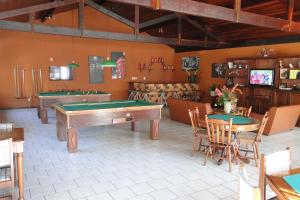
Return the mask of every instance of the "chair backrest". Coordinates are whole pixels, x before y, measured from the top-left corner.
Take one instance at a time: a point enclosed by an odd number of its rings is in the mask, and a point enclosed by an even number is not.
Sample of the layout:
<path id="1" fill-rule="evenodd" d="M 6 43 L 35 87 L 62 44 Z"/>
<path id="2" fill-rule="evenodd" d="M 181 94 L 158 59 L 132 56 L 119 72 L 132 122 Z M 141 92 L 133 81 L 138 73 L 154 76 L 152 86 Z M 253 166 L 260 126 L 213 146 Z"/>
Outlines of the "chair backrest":
<path id="1" fill-rule="evenodd" d="M 260 143 L 262 135 L 264 131 L 266 124 L 268 120 L 268 112 L 266 112 L 263 117 L 261 122 L 260 127 L 258 131 L 258 133 L 255 139 L 258 143 L 259 141 Z"/>
<path id="2" fill-rule="evenodd" d="M 198 107 L 195 107 L 195 108 L 191 110 L 189 109 L 188 111 L 191 122 L 191 123 L 193 130 L 193 134 L 196 135 L 197 135 L 197 134 L 199 130 L 204 128 L 204 126 L 203 128 L 204 122 L 205 121 L 201 120 Z"/>
<path id="3" fill-rule="evenodd" d="M 242 116 L 249 117 L 251 113 L 252 109 L 252 106 L 248 107 L 250 108 L 244 107 L 238 107 L 236 108 L 236 112 L 237 114 Z"/>
<path id="4" fill-rule="evenodd" d="M 13 123 L 0 123 L 0 132 L 3 131 L 11 131 L 13 127 Z"/>
<path id="5" fill-rule="evenodd" d="M 0 140 L 0 167 L 9 166 L 11 165 L 12 161 L 12 154 L 13 156 L 12 147 L 12 139 L 8 139 L 4 140 Z"/>
<path id="6" fill-rule="evenodd" d="M 261 200 L 261 196 L 260 189 L 257 187 L 251 185 L 248 180 L 248 176 L 245 168 L 242 164 L 240 167 L 239 178 L 239 190 L 238 194 L 239 196 L 239 200 Z"/>
<path id="7" fill-rule="evenodd" d="M 228 145 L 229 144 L 231 144 L 231 140 L 232 130 L 231 132 L 232 124 L 232 118 L 229 119 L 229 121 L 227 121 L 216 119 L 208 119 L 208 117 L 209 116 L 205 115 L 206 127 L 207 127 L 208 141 L 212 143 Z"/>
<path id="8" fill-rule="evenodd" d="M 266 155 L 262 154 L 261 157 L 260 168 L 259 183 L 259 187 L 262 193 L 262 199 L 265 199 L 266 193 L 265 195 L 266 187 L 266 183 L 265 176 L 268 175 L 279 175 L 287 173 L 291 168 L 291 153 L 289 148 L 286 149 L 286 150 L 275 152 L 268 155 Z"/>

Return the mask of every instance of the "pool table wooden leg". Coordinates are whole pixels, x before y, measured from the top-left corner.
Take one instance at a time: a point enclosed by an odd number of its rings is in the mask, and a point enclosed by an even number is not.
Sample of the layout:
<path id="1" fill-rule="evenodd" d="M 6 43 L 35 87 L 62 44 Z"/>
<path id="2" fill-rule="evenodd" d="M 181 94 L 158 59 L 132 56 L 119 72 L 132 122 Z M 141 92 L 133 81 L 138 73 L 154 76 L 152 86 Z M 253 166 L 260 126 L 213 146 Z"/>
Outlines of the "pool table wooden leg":
<path id="1" fill-rule="evenodd" d="M 56 126 L 57 134 L 57 139 L 60 141 L 66 141 L 67 139 L 67 130 L 64 124 L 57 122 Z"/>
<path id="2" fill-rule="evenodd" d="M 69 153 L 73 153 L 77 152 L 78 148 L 77 132 L 77 129 L 73 128 L 69 128 L 67 134 L 68 136 L 67 141 L 67 145 Z"/>
<path id="3" fill-rule="evenodd" d="M 160 120 L 158 119 L 154 119 L 156 120 L 151 120 L 150 123 L 150 136 L 152 140 L 158 140 L 159 138 L 159 124 Z"/>
<path id="4" fill-rule="evenodd" d="M 140 128 L 140 122 L 138 121 L 133 121 L 135 122 L 131 122 L 131 130 L 134 131 L 138 131 Z"/>
<path id="5" fill-rule="evenodd" d="M 40 117 L 43 124 L 48 124 L 48 120 L 47 109 L 40 109 Z"/>
<path id="6" fill-rule="evenodd" d="M 38 118 L 42 118 L 40 116 L 40 106 L 38 106 L 37 109 L 37 114 Z"/>

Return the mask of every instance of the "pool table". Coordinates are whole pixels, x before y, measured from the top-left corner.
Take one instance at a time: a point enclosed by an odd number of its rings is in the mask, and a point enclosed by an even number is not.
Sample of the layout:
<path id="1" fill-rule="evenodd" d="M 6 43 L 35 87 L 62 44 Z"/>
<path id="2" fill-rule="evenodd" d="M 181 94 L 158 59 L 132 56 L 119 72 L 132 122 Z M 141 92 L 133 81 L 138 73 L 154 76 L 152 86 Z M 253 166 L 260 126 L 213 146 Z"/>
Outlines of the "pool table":
<path id="1" fill-rule="evenodd" d="M 37 108 L 37 112 L 38 116 L 43 124 L 47 124 L 48 122 L 48 114 L 47 110 L 55 104 L 57 103 L 74 102 L 81 102 L 102 101 L 106 101 L 110 100 L 111 96 L 111 94 L 106 93 L 99 91 L 54 91 L 52 92 L 42 92 L 35 96 L 38 104 Z"/>
<path id="2" fill-rule="evenodd" d="M 77 152 L 78 148 L 77 128 L 81 127 L 92 126 L 107 125 L 125 123 L 131 123 L 131 128 L 133 131 L 137 129 L 139 121 L 150 120 L 150 138 L 154 140 L 159 139 L 159 124 L 161 117 L 161 111 L 162 105 L 158 105 L 153 103 L 139 100 L 115 100 L 113 101 L 91 102 L 68 103 L 56 104 L 55 106 L 57 122 L 57 138 L 61 141 L 67 141 L 67 147 L 69 152 L 72 153 Z"/>

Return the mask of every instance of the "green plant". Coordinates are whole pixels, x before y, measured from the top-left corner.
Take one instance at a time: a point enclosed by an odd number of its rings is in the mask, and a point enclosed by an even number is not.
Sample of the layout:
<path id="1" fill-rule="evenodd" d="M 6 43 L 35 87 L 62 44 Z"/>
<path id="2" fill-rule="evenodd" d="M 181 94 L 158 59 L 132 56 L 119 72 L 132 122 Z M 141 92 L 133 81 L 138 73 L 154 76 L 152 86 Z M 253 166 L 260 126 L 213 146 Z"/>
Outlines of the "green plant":
<path id="1" fill-rule="evenodd" d="M 237 96 L 238 94 L 242 94 L 242 91 L 236 87 L 238 87 L 238 84 L 237 84 L 232 88 L 228 88 L 225 86 L 224 85 L 221 89 L 217 88 L 216 87 L 215 92 L 217 97 L 218 95 L 217 102 L 219 106 L 223 106 L 224 104 L 224 102 L 229 101 L 235 104 L 236 104 L 238 100 Z"/>
<path id="2" fill-rule="evenodd" d="M 215 91 L 215 90 L 217 87 L 218 86 L 214 83 L 209 87 L 209 91 Z"/>

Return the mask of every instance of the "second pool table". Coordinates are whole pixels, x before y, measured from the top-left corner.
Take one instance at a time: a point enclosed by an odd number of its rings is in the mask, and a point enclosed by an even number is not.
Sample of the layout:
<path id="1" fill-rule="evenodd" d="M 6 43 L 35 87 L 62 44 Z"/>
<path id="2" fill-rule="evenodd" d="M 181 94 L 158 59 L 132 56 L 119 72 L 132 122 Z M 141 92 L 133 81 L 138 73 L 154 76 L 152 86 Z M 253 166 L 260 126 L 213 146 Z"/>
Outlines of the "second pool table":
<path id="1" fill-rule="evenodd" d="M 90 126 L 108 125 L 113 124 L 127 123 L 131 123 L 131 129 L 134 130 L 137 128 L 139 121 L 146 120 L 150 120 L 150 137 L 154 140 L 159 139 L 159 124 L 161 117 L 161 111 L 162 105 L 158 105 L 154 103 L 144 101 L 136 100 L 116 100 L 114 101 L 90 102 L 69 103 L 57 104 L 55 106 L 57 122 L 57 136 L 58 140 L 63 141 L 67 140 L 67 147 L 69 152 L 72 153 L 77 152 L 78 148 L 77 128 L 81 127 Z"/>
<path id="2" fill-rule="evenodd" d="M 110 100 L 111 96 L 111 94 L 106 93 L 99 91 L 52 91 L 48 92 L 42 92 L 37 95 L 36 94 L 37 103 L 38 101 L 37 112 L 38 116 L 43 124 L 47 124 L 48 122 L 48 108 L 52 107 L 53 105 L 57 103 L 74 102 L 81 102 L 102 101 L 106 101 Z"/>

